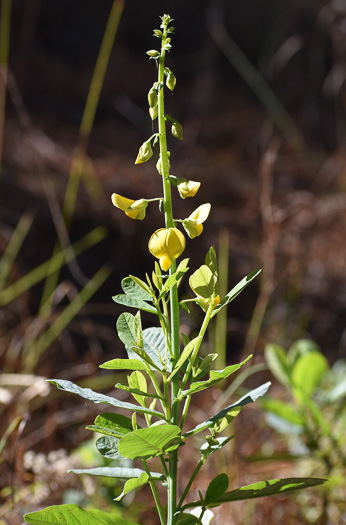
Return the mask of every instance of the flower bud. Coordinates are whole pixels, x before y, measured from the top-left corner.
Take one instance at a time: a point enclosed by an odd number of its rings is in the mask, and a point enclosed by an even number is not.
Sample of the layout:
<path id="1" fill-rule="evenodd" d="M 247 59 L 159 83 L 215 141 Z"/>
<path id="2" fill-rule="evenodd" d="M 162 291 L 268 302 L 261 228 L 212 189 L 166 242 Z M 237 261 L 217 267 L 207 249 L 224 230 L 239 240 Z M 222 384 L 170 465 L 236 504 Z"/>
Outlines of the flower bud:
<path id="1" fill-rule="evenodd" d="M 150 108 L 153 108 L 157 106 L 158 102 L 158 96 L 155 88 L 153 87 L 149 90 L 148 95 L 148 101 Z"/>
<path id="2" fill-rule="evenodd" d="M 176 138 L 180 140 L 183 140 L 183 128 L 181 124 L 179 122 L 175 121 L 172 125 L 171 130 L 172 135 Z"/>
<path id="3" fill-rule="evenodd" d="M 166 83 L 167 88 L 168 88 L 172 91 L 174 90 L 176 83 L 176 77 L 170 70 L 167 76 Z"/>
<path id="4" fill-rule="evenodd" d="M 157 50 L 150 50 L 145 53 L 151 58 L 155 59 L 159 58 L 160 54 Z"/>
<path id="5" fill-rule="evenodd" d="M 185 236 L 176 228 L 161 228 L 154 233 L 151 237 L 148 245 L 150 253 L 159 259 L 160 265 L 162 270 L 167 271 L 171 266 L 174 260 L 178 258 L 181 255 L 185 248 Z"/>
<path id="6" fill-rule="evenodd" d="M 150 140 L 144 142 L 140 148 L 139 151 L 138 155 L 136 159 L 135 164 L 143 163 L 146 162 L 152 157 L 153 153 Z"/>
<path id="7" fill-rule="evenodd" d="M 160 156 L 156 164 L 156 167 L 158 172 L 162 177 L 163 175 L 162 160 L 161 156 Z M 170 163 L 168 159 L 168 169 L 170 169 Z"/>
<path id="8" fill-rule="evenodd" d="M 155 120 L 157 118 L 158 114 L 158 107 L 157 105 L 154 107 L 150 107 L 149 109 L 149 113 L 152 120 Z"/>

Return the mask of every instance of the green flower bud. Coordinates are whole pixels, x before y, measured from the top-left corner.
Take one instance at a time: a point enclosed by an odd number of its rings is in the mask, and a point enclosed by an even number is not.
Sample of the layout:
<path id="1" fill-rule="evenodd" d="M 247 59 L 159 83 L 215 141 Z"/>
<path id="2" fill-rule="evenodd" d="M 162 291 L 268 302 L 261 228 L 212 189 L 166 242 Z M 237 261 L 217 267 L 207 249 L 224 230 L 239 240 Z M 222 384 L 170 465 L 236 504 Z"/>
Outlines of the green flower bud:
<path id="1" fill-rule="evenodd" d="M 154 35 L 159 38 L 162 38 L 163 37 L 163 33 L 159 30 L 154 30 Z"/>
<path id="2" fill-rule="evenodd" d="M 158 102 L 158 98 L 156 90 L 153 86 L 149 91 L 148 96 L 148 101 L 150 108 L 153 108 L 157 106 Z"/>
<path id="3" fill-rule="evenodd" d="M 157 118 L 158 114 L 158 105 L 154 106 L 156 107 L 150 107 L 149 109 L 149 113 L 152 120 L 155 120 Z"/>
<path id="4" fill-rule="evenodd" d="M 150 140 L 149 140 L 145 142 L 144 142 L 140 148 L 139 151 L 135 164 L 146 162 L 152 157 L 153 153 Z"/>
<path id="5" fill-rule="evenodd" d="M 166 83 L 167 88 L 168 88 L 172 91 L 174 90 L 176 83 L 176 78 L 174 74 L 169 69 L 169 72 L 167 76 Z"/>
<path id="6" fill-rule="evenodd" d="M 160 53 L 156 50 L 150 50 L 145 53 L 151 58 L 156 59 L 160 56 Z"/>
<path id="7" fill-rule="evenodd" d="M 175 121 L 172 125 L 171 130 L 172 135 L 176 138 L 180 140 L 183 140 L 183 128 L 181 124 L 179 122 Z"/>
<path id="8" fill-rule="evenodd" d="M 158 172 L 162 177 L 163 173 L 162 164 L 162 160 L 160 156 L 157 162 L 156 167 Z M 170 170 L 170 163 L 168 159 L 168 167 Z"/>

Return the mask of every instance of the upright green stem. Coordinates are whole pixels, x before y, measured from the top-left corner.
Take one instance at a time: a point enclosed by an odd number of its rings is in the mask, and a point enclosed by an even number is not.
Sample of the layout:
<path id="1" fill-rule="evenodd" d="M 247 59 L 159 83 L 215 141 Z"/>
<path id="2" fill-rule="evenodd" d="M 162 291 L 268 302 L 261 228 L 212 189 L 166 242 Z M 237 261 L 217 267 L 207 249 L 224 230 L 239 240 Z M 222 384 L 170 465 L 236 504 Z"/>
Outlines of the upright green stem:
<path id="1" fill-rule="evenodd" d="M 164 116 L 164 87 L 163 89 L 164 77 L 165 46 L 167 35 L 167 24 L 163 28 L 163 34 L 161 50 L 159 61 L 158 81 L 161 88 L 158 94 L 158 117 L 159 139 L 163 187 L 165 223 L 166 228 L 170 228 L 174 226 L 170 183 L 168 179 L 169 175 L 169 158 L 167 148 L 166 126 Z M 167 520 L 167 525 L 174 525 L 175 519 L 177 492 L 177 474 L 178 452 L 176 451 L 171 454 L 169 461 L 168 491 Z M 174 286 L 170 291 L 170 308 L 171 330 L 171 353 L 175 362 L 179 359 L 179 310 L 177 286 Z M 173 406 L 177 406 L 174 402 L 179 390 L 179 380 L 178 373 L 172 381 L 171 401 Z M 172 412 L 171 420 L 172 424 L 178 424 L 179 416 L 178 409 Z M 176 271 L 176 265 L 174 261 L 170 269 L 170 275 Z"/>

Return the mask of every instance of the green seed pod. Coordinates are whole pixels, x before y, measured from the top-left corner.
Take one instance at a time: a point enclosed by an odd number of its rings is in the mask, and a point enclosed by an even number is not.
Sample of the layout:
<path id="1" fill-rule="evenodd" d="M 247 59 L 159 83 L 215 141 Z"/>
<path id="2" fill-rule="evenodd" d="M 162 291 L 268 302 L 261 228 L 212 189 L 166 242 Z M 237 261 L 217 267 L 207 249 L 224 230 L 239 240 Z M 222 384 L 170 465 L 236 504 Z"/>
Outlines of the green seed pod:
<path id="1" fill-rule="evenodd" d="M 153 153 L 150 140 L 147 140 L 149 141 L 143 143 L 139 150 L 139 151 L 135 164 L 137 164 L 146 162 L 152 157 Z"/>
<path id="2" fill-rule="evenodd" d="M 150 50 L 145 53 L 151 58 L 157 59 L 160 55 L 160 53 L 156 50 Z"/>
<path id="3" fill-rule="evenodd" d="M 171 132 L 174 137 L 180 140 L 183 140 L 183 129 L 182 125 L 178 122 L 177 121 L 173 123 L 171 128 Z"/>
<path id="4" fill-rule="evenodd" d="M 172 91 L 174 90 L 176 83 L 176 78 L 174 74 L 173 74 L 170 70 L 167 76 L 166 82 L 166 86 Z"/>
<path id="5" fill-rule="evenodd" d="M 149 109 L 149 113 L 152 120 L 155 120 L 157 118 L 158 114 L 158 105 L 154 106 L 156 107 L 150 107 Z"/>
<path id="6" fill-rule="evenodd" d="M 153 87 L 149 90 L 148 95 L 148 101 L 150 108 L 153 108 L 157 106 L 158 102 L 158 98 L 157 93 L 154 87 Z"/>

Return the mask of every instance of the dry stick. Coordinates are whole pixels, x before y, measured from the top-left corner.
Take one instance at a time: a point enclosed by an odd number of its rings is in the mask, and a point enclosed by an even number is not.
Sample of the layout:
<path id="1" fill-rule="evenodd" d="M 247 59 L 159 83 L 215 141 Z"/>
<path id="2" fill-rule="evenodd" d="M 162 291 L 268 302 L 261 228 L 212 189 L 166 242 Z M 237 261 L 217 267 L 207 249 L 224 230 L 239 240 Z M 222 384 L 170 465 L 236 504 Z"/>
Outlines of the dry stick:
<path id="1" fill-rule="evenodd" d="M 124 0 L 114 0 L 110 13 L 101 45 L 90 87 L 80 127 L 78 141 L 72 161 L 70 172 L 63 205 L 63 215 L 67 230 L 71 226 L 79 185 L 80 179 L 82 175 L 87 155 L 86 153 L 89 139 L 95 116 L 105 75 L 124 5 Z M 40 311 L 41 315 L 45 317 L 50 315 L 52 300 L 52 292 L 56 287 L 59 276 L 59 270 L 47 278 L 41 300 Z M 57 243 L 54 249 L 54 255 L 59 249 L 59 244 Z"/>

